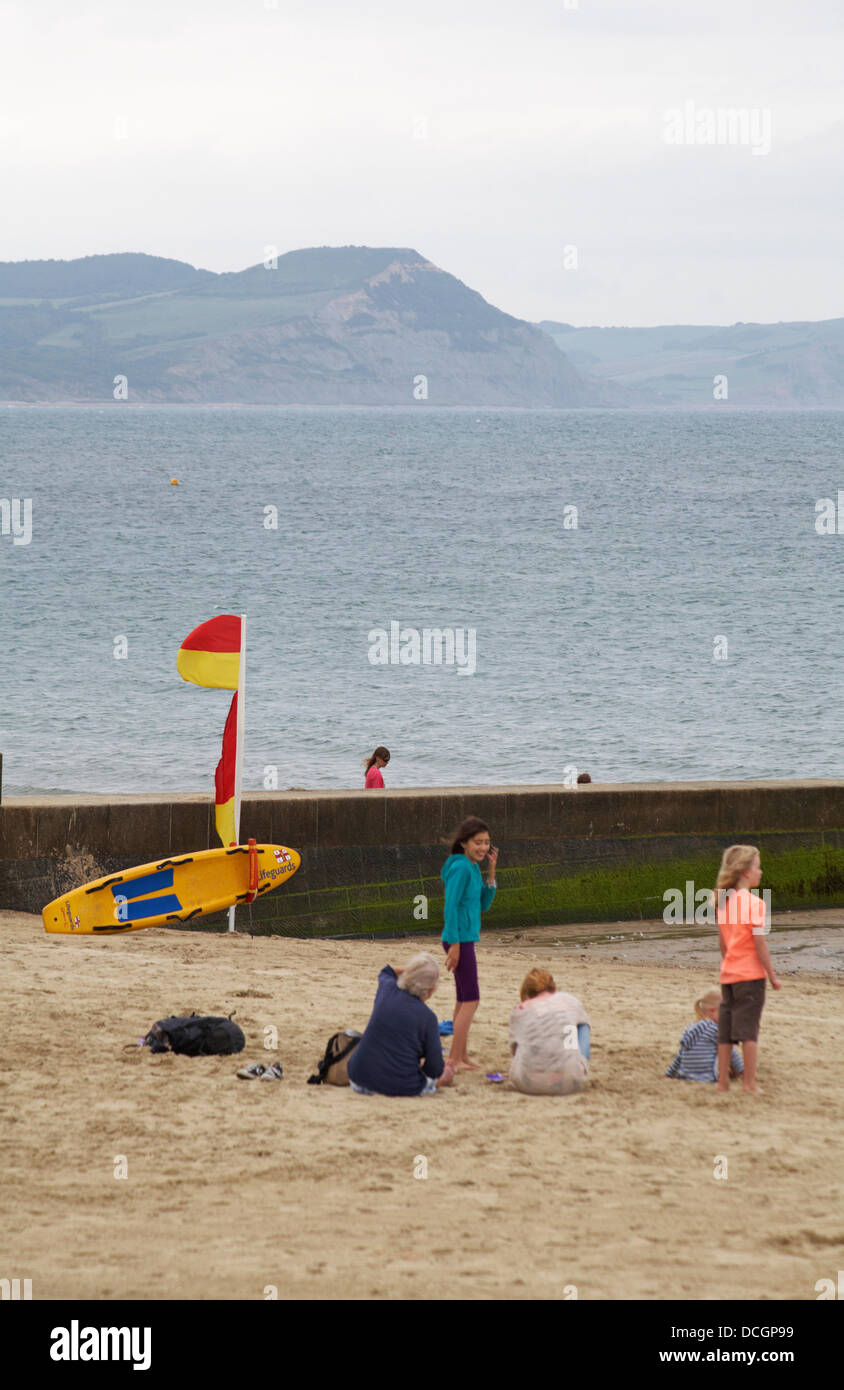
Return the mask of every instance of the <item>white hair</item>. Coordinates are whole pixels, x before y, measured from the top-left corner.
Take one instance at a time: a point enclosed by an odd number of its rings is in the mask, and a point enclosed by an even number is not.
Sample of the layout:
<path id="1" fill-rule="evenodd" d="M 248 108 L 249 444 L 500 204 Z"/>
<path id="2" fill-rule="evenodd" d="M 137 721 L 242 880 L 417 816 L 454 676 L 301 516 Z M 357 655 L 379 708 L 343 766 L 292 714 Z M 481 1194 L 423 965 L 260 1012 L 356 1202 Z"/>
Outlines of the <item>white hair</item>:
<path id="1" fill-rule="evenodd" d="M 409 993 L 418 997 L 426 994 L 436 986 L 439 980 L 440 968 L 438 961 L 429 953 L 423 952 L 414 956 L 408 961 L 401 974 L 398 981 L 399 987 Z"/>

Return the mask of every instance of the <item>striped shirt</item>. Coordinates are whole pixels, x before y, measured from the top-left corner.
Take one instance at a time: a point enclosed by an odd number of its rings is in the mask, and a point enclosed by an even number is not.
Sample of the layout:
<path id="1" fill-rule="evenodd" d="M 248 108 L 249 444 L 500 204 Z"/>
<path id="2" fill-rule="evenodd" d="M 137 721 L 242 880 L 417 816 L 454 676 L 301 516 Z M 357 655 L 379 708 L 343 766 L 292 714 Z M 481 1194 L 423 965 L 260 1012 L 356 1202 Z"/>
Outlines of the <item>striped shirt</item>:
<path id="1" fill-rule="evenodd" d="M 714 1020 L 703 1019 L 689 1026 L 682 1036 L 680 1049 L 665 1072 L 665 1076 L 704 1082 L 716 1082 L 718 1078 L 717 1064 L 718 1042 L 718 1027 Z M 732 1048 L 731 1065 L 737 1074 L 743 1074 L 743 1061 L 736 1048 Z"/>

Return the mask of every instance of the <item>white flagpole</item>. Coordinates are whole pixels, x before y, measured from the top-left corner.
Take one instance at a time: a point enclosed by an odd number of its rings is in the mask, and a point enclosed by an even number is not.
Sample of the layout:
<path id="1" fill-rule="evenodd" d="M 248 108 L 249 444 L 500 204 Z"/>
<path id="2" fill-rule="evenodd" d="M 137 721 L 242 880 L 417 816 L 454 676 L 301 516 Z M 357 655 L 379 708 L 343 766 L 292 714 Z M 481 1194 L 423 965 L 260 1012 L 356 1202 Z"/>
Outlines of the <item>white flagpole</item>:
<path id="1" fill-rule="evenodd" d="M 240 818 L 243 752 L 245 721 L 245 680 L 246 658 L 246 635 L 247 617 L 242 613 L 239 670 L 237 694 L 236 749 L 234 808 L 234 825 L 236 842 L 240 844 Z M 235 914 L 236 908 L 233 904 L 229 909 L 228 932 L 235 932 Z"/>

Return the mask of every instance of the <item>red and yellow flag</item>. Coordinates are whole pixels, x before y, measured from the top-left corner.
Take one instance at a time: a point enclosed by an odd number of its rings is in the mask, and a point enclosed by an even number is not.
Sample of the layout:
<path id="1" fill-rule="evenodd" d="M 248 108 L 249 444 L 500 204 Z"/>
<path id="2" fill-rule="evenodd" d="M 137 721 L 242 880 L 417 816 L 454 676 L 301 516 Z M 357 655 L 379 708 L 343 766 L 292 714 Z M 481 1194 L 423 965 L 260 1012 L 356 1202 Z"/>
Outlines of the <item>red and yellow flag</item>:
<path id="1" fill-rule="evenodd" d="M 241 653 L 241 617 L 232 615 L 220 615 L 202 624 L 192 631 L 182 644 L 177 656 L 177 668 L 183 679 L 201 686 L 238 690 Z"/>
<path id="2" fill-rule="evenodd" d="M 215 775 L 216 828 L 222 844 L 227 847 L 237 840 L 236 822 L 239 803 L 238 731 L 238 695 L 242 690 L 240 678 L 245 619 L 235 615 L 225 614 L 206 621 L 192 631 L 182 644 L 177 655 L 177 668 L 183 679 L 201 686 L 235 690 L 224 731 L 222 753 Z"/>
<path id="3" fill-rule="evenodd" d="M 223 735 L 222 754 L 215 774 L 216 828 L 222 845 L 226 847 L 236 842 L 235 823 L 237 718 L 238 695 L 236 690 L 232 700 Z"/>

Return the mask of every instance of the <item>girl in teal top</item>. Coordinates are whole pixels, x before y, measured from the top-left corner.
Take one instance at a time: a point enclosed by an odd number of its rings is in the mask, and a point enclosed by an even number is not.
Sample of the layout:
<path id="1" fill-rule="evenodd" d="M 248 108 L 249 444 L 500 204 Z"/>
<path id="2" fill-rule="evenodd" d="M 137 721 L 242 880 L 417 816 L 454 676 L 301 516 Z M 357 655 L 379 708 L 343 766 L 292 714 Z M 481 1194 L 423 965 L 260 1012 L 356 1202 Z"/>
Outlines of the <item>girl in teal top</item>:
<path id="1" fill-rule="evenodd" d="M 443 947 L 446 952 L 446 966 L 455 976 L 457 1002 L 454 1011 L 453 1035 L 449 1060 L 457 1070 L 478 1070 L 479 1066 L 469 1060 L 467 1050 L 468 1032 L 479 1002 L 479 992 L 475 944 L 479 940 L 482 914 L 492 903 L 496 890 L 495 878 L 498 850 L 490 845 L 489 827 L 477 817 L 468 817 L 456 833 L 441 875 L 445 887 Z M 487 884 L 483 883 L 480 864 L 488 855 L 489 861 Z"/>

